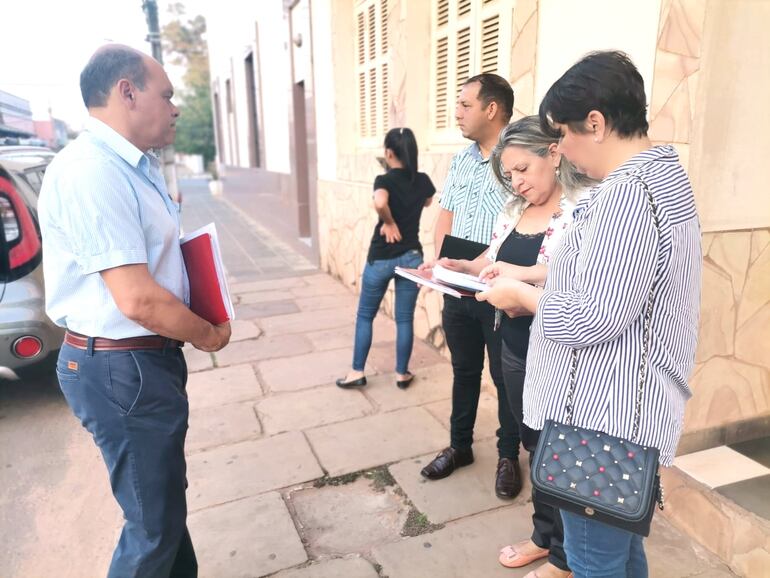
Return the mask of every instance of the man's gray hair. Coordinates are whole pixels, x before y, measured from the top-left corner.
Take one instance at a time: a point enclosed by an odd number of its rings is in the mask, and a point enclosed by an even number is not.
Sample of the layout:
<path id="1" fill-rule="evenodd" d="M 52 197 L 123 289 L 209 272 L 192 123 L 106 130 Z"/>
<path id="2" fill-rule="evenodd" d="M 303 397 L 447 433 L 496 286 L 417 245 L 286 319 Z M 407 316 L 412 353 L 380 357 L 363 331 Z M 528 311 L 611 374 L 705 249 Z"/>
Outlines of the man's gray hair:
<path id="1" fill-rule="evenodd" d="M 127 46 L 117 45 L 109 45 L 101 48 L 95 52 L 81 73 L 80 78 L 80 85 L 82 97 L 85 105 L 88 108 L 105 106 L 111 90 L 120 79 L 128 79 L 142 91 L 145 87 L 147 72 L 144 61 L 144 55 L 140 52 Z"/>

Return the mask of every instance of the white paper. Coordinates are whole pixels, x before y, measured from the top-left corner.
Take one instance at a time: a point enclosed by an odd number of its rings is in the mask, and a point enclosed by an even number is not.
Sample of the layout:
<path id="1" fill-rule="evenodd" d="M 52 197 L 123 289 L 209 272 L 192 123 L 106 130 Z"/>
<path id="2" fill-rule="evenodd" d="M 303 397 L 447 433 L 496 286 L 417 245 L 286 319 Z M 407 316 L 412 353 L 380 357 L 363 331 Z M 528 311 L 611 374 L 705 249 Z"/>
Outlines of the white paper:
<path id="1" fill-rule="evenodd" d="M 450 285 L 475 292 L 488 290 L 490 287 L 485 283 L 481 281 L 475 276 L 450 270 L 439 265 L 434 265 L 433 270 L 433 275 L 437 280 Z"/>
<path id="2" fill-rule="evenodd" d="M 430 288 L 457 298 L 461 298 L 463 295 L 453 288 L 447 285 L 446 285 L 432 281 L 418 275 L 413 274 L 403 268 L 396 266 L 394 272 L 398 275 Z"/>

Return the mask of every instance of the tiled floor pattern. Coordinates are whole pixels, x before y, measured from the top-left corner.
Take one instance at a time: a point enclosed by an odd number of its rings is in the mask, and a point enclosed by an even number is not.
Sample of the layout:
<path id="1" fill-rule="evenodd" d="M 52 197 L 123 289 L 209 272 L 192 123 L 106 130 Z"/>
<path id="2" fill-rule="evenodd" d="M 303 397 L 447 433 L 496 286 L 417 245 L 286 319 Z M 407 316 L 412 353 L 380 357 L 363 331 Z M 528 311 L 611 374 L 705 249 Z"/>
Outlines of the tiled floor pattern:
<path id="1" fill-rule="evenodd" d="M 765 519 L 770 521 L 770 436 L 729 446 L 721 446 L 681 456 L 675 459 L 675 465 L 693 478 L 713 489 L 747 510 Z"/>

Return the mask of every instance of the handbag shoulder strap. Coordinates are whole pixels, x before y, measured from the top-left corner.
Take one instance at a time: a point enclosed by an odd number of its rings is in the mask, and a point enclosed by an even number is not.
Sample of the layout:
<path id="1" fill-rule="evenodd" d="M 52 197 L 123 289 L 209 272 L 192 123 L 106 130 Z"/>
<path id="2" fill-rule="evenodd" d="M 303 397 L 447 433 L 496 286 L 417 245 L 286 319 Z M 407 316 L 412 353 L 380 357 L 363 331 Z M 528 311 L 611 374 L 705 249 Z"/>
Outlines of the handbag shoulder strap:
<path id="1" fill-rule="evenodd" d="M 639 431 L 642 403 L 647 376 L 651 319 L 655 294 L 658 280 L 657 275 L 654 275 L 643 313 L 643 329 L 642 352 L 640 362 L 635 402 L 633 429 L 630 441 L 635 442 Z M 565 424 L 572 425 L 574 396 L 576 385 L 578 358 L 577 349 L 572 348 L 571 359 L 567 397 L 565 407 L 566 411 Z M 660 247 L 661 232 L 657 208 L 648 185 L 637 175 L 632 176 L 638 180 L 645 191 L 646 196 L 651 213 L 654 226 L 656 230 Z"/>

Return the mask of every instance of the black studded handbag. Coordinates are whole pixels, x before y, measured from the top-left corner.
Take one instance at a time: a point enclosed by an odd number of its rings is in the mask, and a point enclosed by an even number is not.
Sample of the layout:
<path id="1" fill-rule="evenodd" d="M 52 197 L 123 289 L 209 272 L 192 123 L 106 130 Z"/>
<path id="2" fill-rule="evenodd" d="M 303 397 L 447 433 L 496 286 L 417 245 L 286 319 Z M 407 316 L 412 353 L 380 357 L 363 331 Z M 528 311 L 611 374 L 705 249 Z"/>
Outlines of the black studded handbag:
<path id="1" fill-rule="evenodd" d="M 560 509 L 575 513 L 647 537 L 656 504 L 663 510 L 663 493 L 658 472 L 659 462 L 659 449 L 637 444 L 641 406 L 647 373 L 651 315 L 656 284 L 653 280 L 644 313 L 642 349 L 631 441 L 601 432 L 572 425 L 573 404 L 578 363 L 578 353 L 573 348 L 564 423 L 547 420 L 539 438 L 531 469 L 531 476 L 536 499 Z M 648 187 L 642 182 L 651 209 L 654 223 L 659 236 L 660 232 L 656 208 Z"/>

